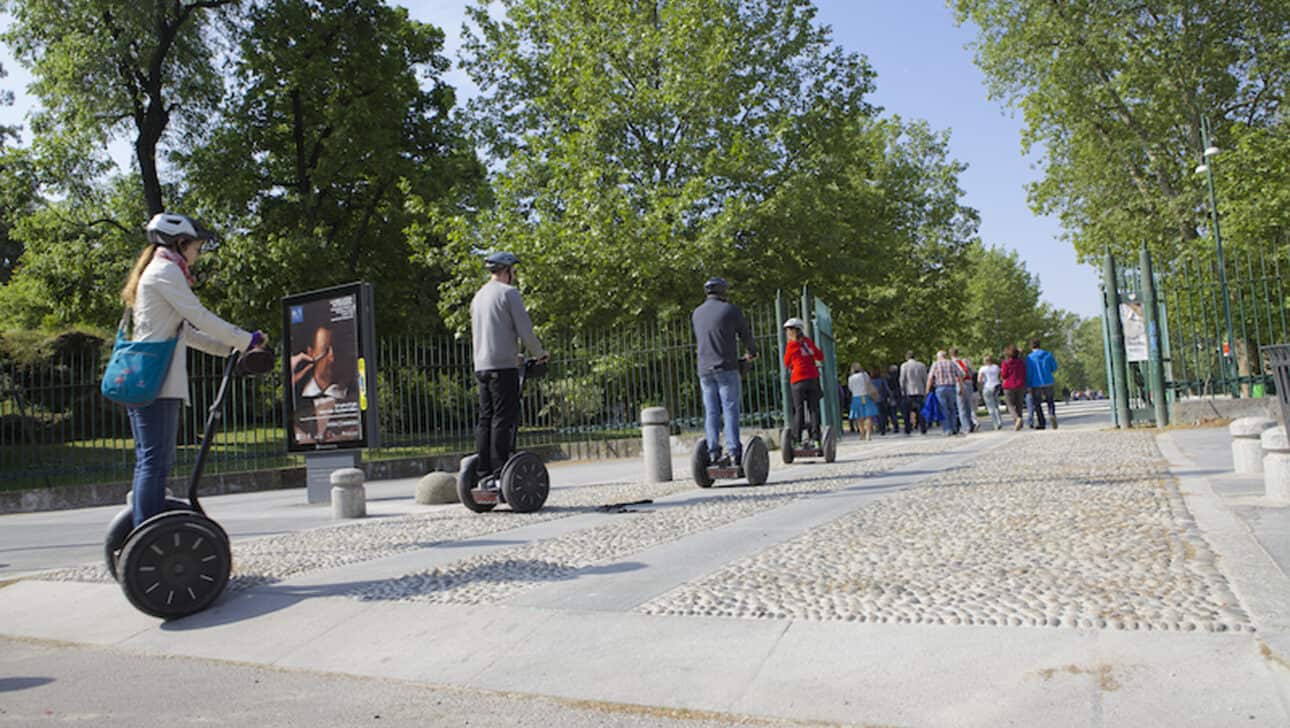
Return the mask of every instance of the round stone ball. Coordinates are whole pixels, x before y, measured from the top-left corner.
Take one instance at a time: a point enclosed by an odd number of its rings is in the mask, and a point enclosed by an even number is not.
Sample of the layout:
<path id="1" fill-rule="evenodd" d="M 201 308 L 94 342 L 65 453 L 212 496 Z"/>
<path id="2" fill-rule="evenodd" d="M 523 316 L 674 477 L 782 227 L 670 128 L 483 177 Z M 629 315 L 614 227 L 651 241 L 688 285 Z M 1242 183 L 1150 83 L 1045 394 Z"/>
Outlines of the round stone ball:
<path id="1" fill-rule="evenodd" d="M 415 497 L 416 503 L 424 505 L 459 503 L 456 487 L 456 478 L 451 474 L 443 472 L 431 472 L 420 479 L 417 485 Z"/>

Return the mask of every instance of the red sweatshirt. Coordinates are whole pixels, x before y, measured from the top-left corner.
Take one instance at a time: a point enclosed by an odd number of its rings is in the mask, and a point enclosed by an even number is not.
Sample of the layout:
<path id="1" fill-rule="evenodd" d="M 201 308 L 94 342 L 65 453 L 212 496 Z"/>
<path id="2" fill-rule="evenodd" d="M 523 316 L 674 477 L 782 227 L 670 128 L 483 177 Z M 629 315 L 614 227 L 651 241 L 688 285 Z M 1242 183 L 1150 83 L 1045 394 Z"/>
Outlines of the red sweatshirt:
<path id="1" fill-rule="evenodd" d="M 784 364 L 791 372 L 790 382 L 795 384 L 801 381 L 818 378 L 820 374 L 815 362 L 823 359 L 823 355 L 819 348 L 808 337 L 803 337 L 797 340 L 788 340 L 784 358 Z"/>
<path id="2" fill-rule="evenodd" d="M 1024 388 L 1026 384 L 1026 370 L 1025 361 L 1020 358 L 1005 358 L 1001 366 L 1001 376 L 1004 389 L 1015 389 Z"/>

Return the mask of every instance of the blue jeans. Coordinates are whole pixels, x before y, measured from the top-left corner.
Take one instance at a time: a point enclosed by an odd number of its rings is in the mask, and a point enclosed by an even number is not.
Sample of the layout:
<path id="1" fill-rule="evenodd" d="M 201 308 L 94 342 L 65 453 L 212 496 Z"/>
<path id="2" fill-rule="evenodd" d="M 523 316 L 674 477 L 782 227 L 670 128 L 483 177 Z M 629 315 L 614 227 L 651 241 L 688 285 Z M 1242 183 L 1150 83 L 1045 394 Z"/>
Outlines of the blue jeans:
<path id="1" fill-rule="evenodd" d="M 699 375 L 700 379 L 705 417 L 705 432 L 709 453 L 714 456 L 720 453 L 720 436 L 722 419 L 724 420 L 726 441 L 732 455 L 737 460 L 741 457 L 742 451 L 739 436 L 739 425 L 741 384 L 739 371 L 735 370 L 719 370 Z"/>
<path id="2" fill-rule="evenodd" d="M 165 510 L 165 486 L 168 475 L 175 462 L 181 400 L 174 398 L 160 398 L 143 407 L 129 409 L 130 424 L 135 443 L 136 465 L 134 470 L 132 504 L 134 526 Z"/>
<path id="3" fill-rule="evenodd" d="M 954 385 L 936 386 L 935 394 L 941 406 L 943 417 L 942 426 L 945 434 L 951 434 L 955 428 L 955 424 L 958 419 L 957 390 Z"/>

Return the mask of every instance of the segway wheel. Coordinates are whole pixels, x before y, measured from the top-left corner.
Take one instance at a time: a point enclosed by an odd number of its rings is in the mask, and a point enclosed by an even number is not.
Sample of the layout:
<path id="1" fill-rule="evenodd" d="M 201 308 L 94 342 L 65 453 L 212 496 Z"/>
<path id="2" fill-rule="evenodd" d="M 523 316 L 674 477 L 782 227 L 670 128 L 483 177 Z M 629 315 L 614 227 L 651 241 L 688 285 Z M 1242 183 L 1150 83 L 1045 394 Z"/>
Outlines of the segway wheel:
<path id="1" fill-rule="evenodd" d="M 752 437 L 744 449 L 742 461 L 749 484 L 754 486 L 764 484 L 767 480 L 769 472 L 769 454 L 768 449 L 761 437 Z"/>
<path id="2" fill-rule="evenodd" d="M 231 555 L 228 540 L 210 518 L 191 511 L 170 511 L 151 518 L 134 531 L 126 543 L 119 561 L 120 583 L 128 600 L 140 611 L 164 619 L 174 619 L 194 614 L 208 607 L 224 590 L 231 572 Z"/>
<path id="3" fill-rule="evenodd" d="M 121 552 L 130 533 L 133 529 L 133 515 L 132 508 L 126 507 L 115 516 L 109 525 L 105 538 L 105 566 L 114 580 L 118 580 L 118 562 L 120 558 Z M 165 511 L 182 510 L 191 510 L 189 502 L 174 498 L 165 498 Z"/>
<path id="4" fill-rule="evenodd" d="M 514 512 L 527 513 L 539 510 L 544 504 L 549 494 L 550 486 L 549 474 L 547 468 L 536 454 L 526 451 L 520 451 L 509 457 L 501 472 L 500 477 L 502 495 Z"/>
<path id="5" fill-rule="evenodd" d="M 461 461 L 457 482 L 457 491 L 460 502 L 473 512 L 478 513 L 491 511 L 497 503 L 481 503 L 475 501 L 472 491 L 477 487 L 478 479 L 475 465 L 478 460 L 478 454 L 467 456 Z"/>
<path id="6" fill-rule="evenodd" d="M 794 446 L 791 429 L 785 428 L 781 434 L 781 443 L 780 447 L 782 462 L 785 464 L 791 464 L 794 459 Z"/>
<path id="7" fill-rule="evenodd" d="M 706 438 L 701 438 L 696 443 L 693 449 L 691 461 L 692 475 L 697 485 L 702 488 L 712 487 L 714 481 L 708 474 L 709 453 Z"/>
<path id="8" fill-rule="evenodd" d="M 837 434 L 832 426 L 824 426 L 822 446 L 824 459 L 826 463 L 830 463 L 834 462 L 836 458 L 837 440 Z"/>

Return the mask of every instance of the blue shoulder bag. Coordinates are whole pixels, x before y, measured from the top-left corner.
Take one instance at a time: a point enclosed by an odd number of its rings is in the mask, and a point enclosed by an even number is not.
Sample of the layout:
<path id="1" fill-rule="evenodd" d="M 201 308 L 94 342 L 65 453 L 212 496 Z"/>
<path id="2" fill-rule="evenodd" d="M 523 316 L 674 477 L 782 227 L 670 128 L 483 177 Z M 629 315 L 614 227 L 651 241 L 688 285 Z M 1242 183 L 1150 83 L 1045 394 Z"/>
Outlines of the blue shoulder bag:
<path id="1" fill-rule="evenodd" d="M 178 338 L 178 330 L 175 337 L 162 341 L 130 341 L 126 333 L 127 321 L 132 321 L 131 308 L 127 307 L 118 328 L 112 354 L 101 383 L 101 392 L 109 400 L 128 407 L 141 407 L 152 403 L 157 397 L 168 372 Z"/>

